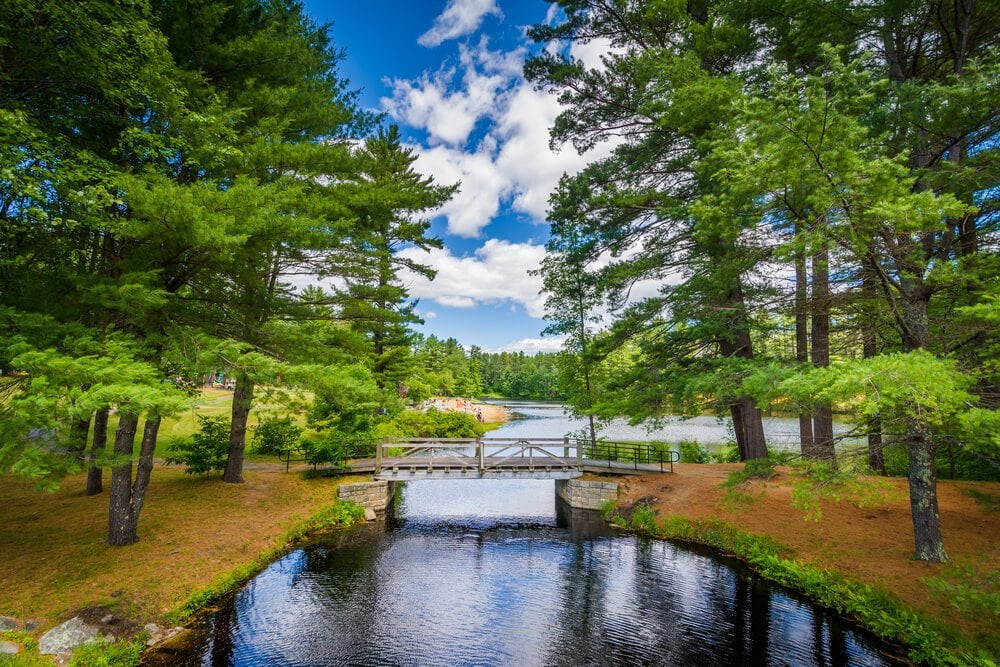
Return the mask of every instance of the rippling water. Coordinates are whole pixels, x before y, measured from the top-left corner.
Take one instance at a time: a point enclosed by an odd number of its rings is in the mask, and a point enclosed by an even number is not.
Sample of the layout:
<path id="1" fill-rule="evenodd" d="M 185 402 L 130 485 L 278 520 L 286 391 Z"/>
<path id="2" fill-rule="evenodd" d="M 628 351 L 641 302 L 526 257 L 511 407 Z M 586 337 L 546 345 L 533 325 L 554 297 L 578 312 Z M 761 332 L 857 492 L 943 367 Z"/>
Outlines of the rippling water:
<path id="1" fill-rule="evenodd" d="M 846 625 L 835 615 L 765 583 L 732 562 L 670 543 L 612 534 L 595 515 L 557 506 L 552 481 L 524 480 L 415 481 L 402 489 L 395 515 L 384 531 L 378 524 L 340 533 L 289 554 L 271 565 L 203 622 L 201 643 L 191 654 L 170 656 L 170 664 L 231 665 L 743 665 L 897 665 L 888 646 Z"/>

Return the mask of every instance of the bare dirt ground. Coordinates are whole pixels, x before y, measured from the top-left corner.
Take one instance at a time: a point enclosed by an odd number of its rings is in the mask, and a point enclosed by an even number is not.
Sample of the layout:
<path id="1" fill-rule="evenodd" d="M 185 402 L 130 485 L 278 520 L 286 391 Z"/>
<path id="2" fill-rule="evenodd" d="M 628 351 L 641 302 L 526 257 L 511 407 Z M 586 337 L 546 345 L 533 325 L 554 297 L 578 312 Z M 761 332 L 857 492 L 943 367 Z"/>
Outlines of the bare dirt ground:
<path id="1" fill-rule="evenodd" d="M 944 542 L 952 563 L 939 566 L 913 560 L 914 541 L 906 482 L 902 479 L 881 479 L 887 486 L 886 498 L 867 508 L 858 507 L 849 499 L 820 501 L 822 514 L 818 520 L 807 520 L 803 511 L 792 507 L 792 474 L 782 467 L 772 480 L 752 482 L 745 490 L 754 500 L 742 503 L 727 502 L 725 490 L 719 486 L 739 464 L 677 464 L 675 474 L 628 477 L 618 505 L 628 507 L 645 498 L 660 519 L 676 515 L 698 520 L 722 519 L 748 533 L 767 536 L 795 551 L 795 558 L 841 574 L 846 578 L 880 587 L 927 616 L 960 628 L 969 638 L 978 633 L 999 631 L 989 618 L 972 618 L 958 613 L 947 601 L 935 597 L 924 579 L 935 576 L 948 576 L 956 567 L 972 567 L 977 578 L 997 589 L 1000 577 L 1000 512 L 988 510 L 968 494 L 970 489 L 995 497 L 1000 496 L 1000 483 L 940 481 L 938 495 Z"/>
<path id="2" fill-rule="evenodd" d="M 142 623 L 157 619 L 223 574 L 281 543 L 282 537 L 292 526 L 331 504 L 336 496 L 337 478 L 304 479 L 301 474 L 285 473 L 283 464 L 247 464 L 246 484 L 224 484 L 216 478 L 191 477 L 179 466 L 155 467 L 139 526 L 140 542 L 127 547 L 105 547 L 108 513 L 108 494 L 84 497 L 84 475 L 69 476 L 56 493 L 37 492 L 28 480 L 12 476 L 0 477 L 0 564 L 0 615 L 42 621 L 41 632 L 91 605 L 111 605 L 118 614 Z"/>

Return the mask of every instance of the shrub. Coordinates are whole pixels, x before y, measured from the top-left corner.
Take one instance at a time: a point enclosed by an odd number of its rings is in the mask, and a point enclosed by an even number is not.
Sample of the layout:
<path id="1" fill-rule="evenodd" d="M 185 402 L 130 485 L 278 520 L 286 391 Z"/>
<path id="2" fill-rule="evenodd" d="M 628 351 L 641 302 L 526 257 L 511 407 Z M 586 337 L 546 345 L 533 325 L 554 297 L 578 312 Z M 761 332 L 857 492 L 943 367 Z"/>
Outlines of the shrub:
<path id="1" fill-rule="evenodd" d="M 727 443 L 721 447 L 717 453 L 710 455 L 710 459 L 712 462 L 723 463 L 735 463 L 739 462 L 739 451 L 735 443 Z"/>
<path id="2" fill-rule="evenodd" d="M 252 428 L 251 447 L 255 453 L 275 456 L 284 450 L 292 449 L 297 445 L 303 429 L 297 425 L 292 417 L 262 419 L 260 424 Z"/>
<path id="3" fill-rule="evenodd" d="M 328 464 L 336 468 L 346 468 L 345 463 L 348 458 L 347 448 L 343 439 L 335 437 L 328 433 L 325 437 L 304 439 L 300 444 L 307 462 L 314 465 Z"/>
<path id="4" fill-rule="evenodd" d="M 696 463 L 701 464 L 708 463 L 710 459 L 707 449 L 702 445 L 696 441 L 688 440 L 683 440 L 678 443 L 680 449 L 681 461 L 687 463 Z"/>
<path id="5" fill-rule="evenodd" d="M 192 437 L 170 447 L 170 455 L 165 459 L 168 464 L 183 463 L 186 467 L 185 472 L 189 474 L 206 474 L 213 471 L 223 471 L 227 465 L 230 433 L 230 422 L 222 417 L 209 417 L 198 414 L 199 430 Z"/>
<path id="6" fill-rule="evenodd" d="M 425 412 L 410 410 L 403 411 L 378 429 L 379 435 L 388 437 L 461 438 L 475 438 L 481 436 L 487 428 L 474 417 L 466 413 L 451 411 L 441 411 L 431 407 Z"/>

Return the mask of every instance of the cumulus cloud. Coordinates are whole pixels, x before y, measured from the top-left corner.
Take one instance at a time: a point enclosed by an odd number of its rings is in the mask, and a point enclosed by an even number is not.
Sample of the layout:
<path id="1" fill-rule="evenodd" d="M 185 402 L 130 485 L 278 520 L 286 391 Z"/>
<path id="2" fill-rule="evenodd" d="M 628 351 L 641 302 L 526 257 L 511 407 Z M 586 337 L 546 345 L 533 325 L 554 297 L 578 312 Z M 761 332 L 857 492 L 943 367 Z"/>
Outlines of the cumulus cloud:
<path id="1" fill-rule="evenodd" d="M 501 173 L 496 170 L 493 159 L 488 150 L 478 150 L 472 153 L 448 147 L 439 146 L 426 149 L 416 147 L 417 160 L 414 166 L 418 171 L 433 176 L 438 183 L 446 184 L 461 183 L 459 192 L 437 210 L 431 213 L 432 217 L 440 215 L 447 217 L 449 233 L 465 237 L 476 237 L 498 212 L 501 199 L 510 186 Z"/>
<path id="2" fill-rule="evenodd" d="M 427 73 L 414 80 L 393 80 L 393 95 L 382 100 L 383 108 L 396 120 L 428 132 L 429 147 L 415 146 L 416 168 L 443 183 L 462 182 L 460 193 L 432 215 L 445 216 L 450 233 L 467 237 L 478 237 L 504 204 L 540 223 L 545 218 L 549 196 L 563 173 L 575 173 L 592 160 L 606 156 L 613 146 L 605 143 L 589 154 L 580 155 L 569 145 L 556 152 L 548 147 L 549 131 L 561 109 L 557 97 L 535 89 L 521 76 L 524 49 L 503 53 L 490 50 L 485 38 L 473 47 L 460 46 L 458 66 Z M 479 123 L 486 123 L 474 146 L 466 146 Z"/>
<path id="3" fill-rule="evenodd" d="M 544 246 L 527 243 L 513 243 L 498 239 L 489 239 L 471 256 L 456 257 L 447 249 L 432 249 L 429 253 L 413 248 L 401 252 L 401 256 L 429 265 L 438 271 L 433 282 L 415 274 L 405 275 L 403 279 L 413 297 L 432 300 L 441 305 L 459 308 L 508 303 L 523 307 L 531 317 L 543 318 L 545 297 L 540 294 L 542 285 L 540 277 L 529 275 L 528 271 L 538 267 L 545 254 Z"/>
<path id="4" fill-rule="evenodd" d="M 436 18 L 432 27 L 418 38 L 418 43 L 426 47 L 438 46 L 445 41 L 473 33 L 479 28 L 485 16 L 492 15 L 502 18 L 502 13 L 494 0 L 450 0 L 442 13 Z"/>
<path id="5" fill-rule="evenodd" d="M 454 146 L 464 146 L 477 122 L 504 106 L 498 99 L 503 97 L 520 74 L 523 53 L 519 50 L 503 53 L 489 50 L 485 36 L 475 47 L 460 45 L 458 66 L 443 67 L 435 72 L 424 72 L 417 80 L 391 79 L 392 95 L 381 99 L 382 108 L 396 119 L 411 126 L 424 129 L 429 133 L 431 143 L 442 143 Z"/>

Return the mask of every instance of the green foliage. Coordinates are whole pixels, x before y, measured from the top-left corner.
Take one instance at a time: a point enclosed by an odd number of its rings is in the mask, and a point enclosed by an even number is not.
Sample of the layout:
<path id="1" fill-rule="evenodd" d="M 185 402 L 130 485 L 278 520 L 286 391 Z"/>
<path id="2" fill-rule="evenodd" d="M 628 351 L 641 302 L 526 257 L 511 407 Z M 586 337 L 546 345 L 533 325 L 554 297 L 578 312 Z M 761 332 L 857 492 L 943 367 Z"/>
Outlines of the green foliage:
<path id="1" fill-rule="evenodd" d="M 649 534 L 656 534 L 658 529 L 655 512 L 649 506 L 645 504 L 635 508 L 632 512 L 629 522 L 630 527 L 636 530 Z"/>
<path id="2" fill-rule="evenodd" d="M 70 663 L 70 667 L 131 667 L 138 664 L 145 646 L 143 641 L 139 639 L 132 641 L 107 641 L 103 637 L 94 642 L 90 642 L 74 649 Z"/>
<path id="3" fill-rule="evenodd" d="M 0 654 L 0 665 L 15 665 L 19 667 L 50 667 L 52 663 L 47 657 L 42 657 L 38 652 L 38 642 L 33 636 L 26 632 L 19 630 L 7 630 L 0 632 L 0 639 L 13 642 L 20 645 L 24 650 L 16 657 Z"/>
<path id="4" fill-rule="evenodd" d="M 839 363 L 828 368 L 813 368 L 781 382 L 779 391 L 794 398 L 807 408 L 817 403 L 850 402 L 855 413 L 862 418 L 880 417 L 888 429 L 912 419 L 928 430 L 943 426 L 968 407 L 973 398 L 967 391 L 973 379 L 961 372 L 953 361 L 936 357 L 924 350 L 919 349 L 909 353 L 884 354 L 870 359 L 856 359 Z"/>
<path id="5" fill-rule="evenodd" d="M 754 497 L 748 490 L 752 481 L 759 480 L 768 480 L 776 474 L 775 463 L 770 457 L 761 458 L 748 460 L 741 469 L 730 472 L 725 481 L 719 485 L 726 490 L 724 501 L 728 504 L 737 506 L 750 504 L 754 501 Z M 765 490 L 761 489 L 760 495 L 763 496 Z"/>
<path id="6" fill-rule="evenodd" d="M 720 448 L 717 452 L 710 457 L 712 462 L 721 463 L 735 463 L 739 462 L 739 451 L 735 443 L 727 443 Z"/>
<path id="7" fill-rule="evenodd" d="M 474 369 L 478 369 L 482 390 L 485 395 L 498 397 L 546 400 L 560 400 L 566 396 L 560 382 L 561 366 L 561 358 L 558 354 L 542 353 L 530 356 L 520 352 L 485 353 L 475 347 L 470 353 L 470 363 Z"/>
<path id="8" fill-rule="evenodd" d="M 702 445 L 696 441 L 688 440 L 680 440 L 678 444 L 681 456 L 681 462 L 703 464 L 709 462 L 710 458 L 708 450 Z"/>
<path id="9" fill-rule="evenodd" d="M 839 467 L 828 461 L 802 460 L 793 467 L 792 472 L 797 478 L 793 484 L 792 497 L 792 505 L 805 513 L 805 519 L 819 521 L 823 515 L 819 499 L 826 499 L 838 502 L 846 499 L 859 508 L 871 507 L 885 502 L 892 487 L 887 481 L 878 479 L 862 479 L 857 471 L 841 466 Z"/>
<path id="10" fill-rule="evenodd" d="M 198 415 L 199 424 L 198 431 L 190 438 L 179 442 L 170 447 L 169 454 L 165 460 L 167 464 L 184 464 L 186 474 L 205 474 L 225 470 L 230 444 L 230 425 L 228 419 L 221 417 L 213 417 Z"/>
<path id="11" fill-rule="evenodd" d="M 282 451 L 292 449 L 297 445 L 303 430 L 290 415 L 282 418 L 277 417 L 261 419 L 258 425 L 252 427 L 252 433 L 251 442 L 253 451 L 259 454 L 276 456 Z"/>
<path id="12" fill-rule="evenodd" d="M 486 427 L 473 416 L 463 412 L 436 409 L 432 407 L 425 411 L 405 410 L 386 423 L 380 425 L 376 432 L 379 438 L 387 437 L 448 438 L 476 438 L 486 433 Z"/>
<path id="13" fill-rule="evenodd" d="M 315 368 L 306 374 L 315 392 L 315 398 L 308 417 L 308 423 L 319 431 L 330 430 L 345 438 L 369 438 L 376 422 L 376 414 L 381 408 L 382 397 L 375 377 L 370 369 L 359 363 L 345 366 Z"/>
<path id="14" fill-rule="evenodd" d="M 971 564 L 953 561 L 942 567 L 938 575 L 922 579 L 935 595 L 965 615 L 974 616 L 990 620 L 995 628 L 1000 621 L 1000 570 L 994 570 L 985 574 L 978 572 Z M 1000 639 L 994 638 L 993 643 L 1000 648 Z"/>

